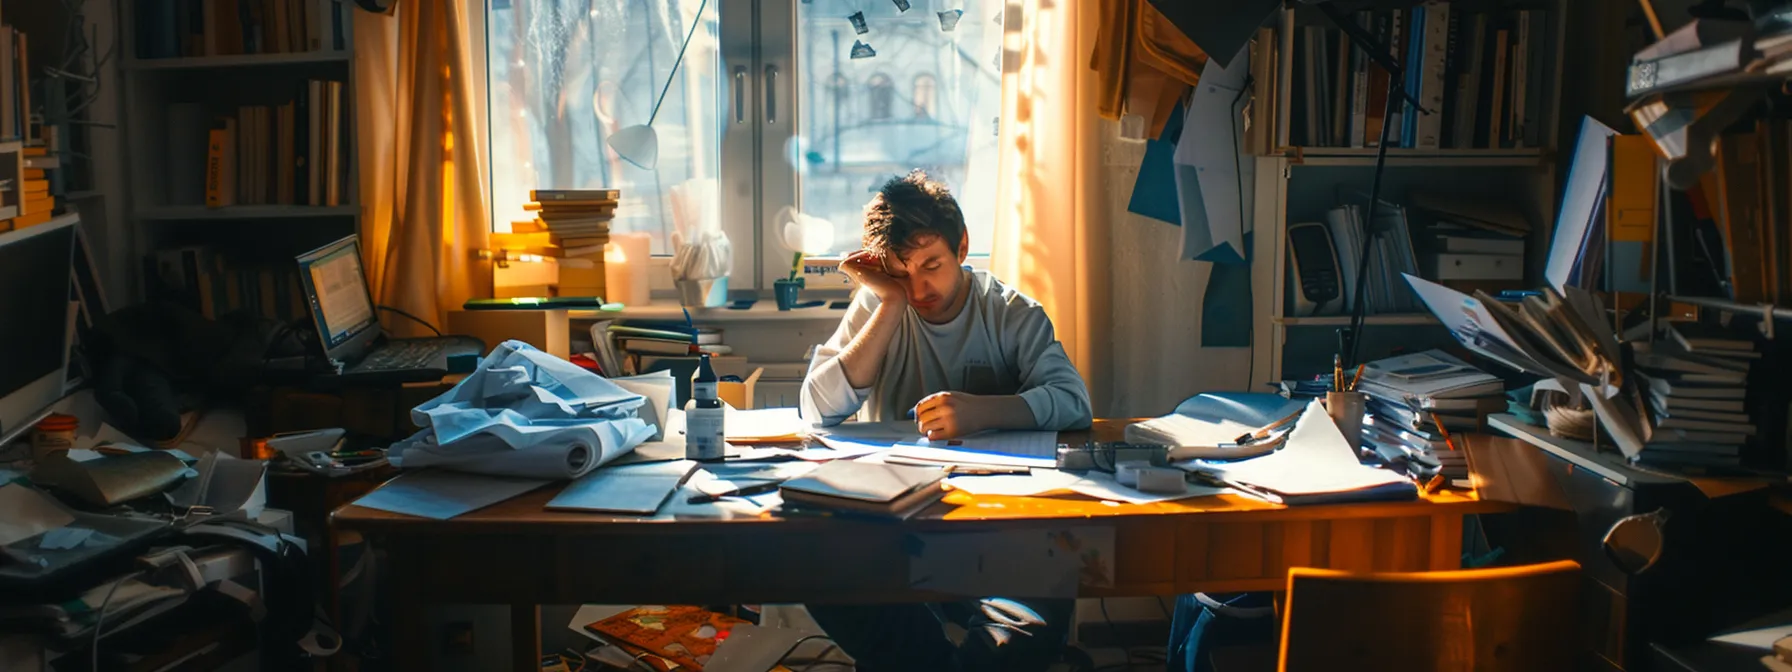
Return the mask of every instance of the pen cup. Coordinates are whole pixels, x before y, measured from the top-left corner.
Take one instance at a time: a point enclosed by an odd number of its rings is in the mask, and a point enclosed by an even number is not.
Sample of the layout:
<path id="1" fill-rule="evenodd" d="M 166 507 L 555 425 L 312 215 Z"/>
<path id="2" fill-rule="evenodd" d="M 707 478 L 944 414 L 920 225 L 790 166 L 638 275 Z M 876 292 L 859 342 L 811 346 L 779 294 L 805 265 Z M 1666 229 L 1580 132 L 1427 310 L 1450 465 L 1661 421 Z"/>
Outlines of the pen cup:
<path id="1" fill-rule="evenodd" d="M 774 292 L 777 308 L 782 311 L 791 310 L 798 302 L 798 294 L 805 286 L 804 278 L 780 279 L 774 281 Z"/>
<path id="2" fill-rule="evenodd" d="M 1326 406 L 1328 413 L 1341 432 L 1353 451 L 1361 451 L 1363 420 L 1366 411 L 1367 395 L 1359 392 L 1340 392 L 1332 391 L 1326 393 Z"/>

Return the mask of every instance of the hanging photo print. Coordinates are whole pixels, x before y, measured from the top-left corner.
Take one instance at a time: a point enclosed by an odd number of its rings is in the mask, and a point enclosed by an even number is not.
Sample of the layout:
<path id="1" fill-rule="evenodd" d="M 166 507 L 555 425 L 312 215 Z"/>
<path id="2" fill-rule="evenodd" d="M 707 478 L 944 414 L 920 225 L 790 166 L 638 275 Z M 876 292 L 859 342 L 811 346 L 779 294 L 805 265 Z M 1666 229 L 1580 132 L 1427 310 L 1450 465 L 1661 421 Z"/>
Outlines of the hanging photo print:
<path id="1" fill-rule="evenodd" d="M 856 12 L 847 17 L 851 23 L 856 34 L 864 34 L 868 32 L 868 28 L 864 16 L 862 12 Z"/>
<path id="2" fill-rule="evenodd" d="M 851 59 L 858 59 L 871 58 L 876 56 L 876 51 L 870 46 L 860 41 L 855 40 L 855 42 L 851 49 L 850 56 Z"/>
<path id="3" fill-rule="evenodd" d="M 892 0 L 895 5 L 901 12 L 907 12 L 910 8 L 910 3 L 906 0 Z"/>
<path id="4" fill-rule="evenodd" d="M 955 9 L 951 10 L 937 12 L 940 24 L 942 32 L 949 32 L 953 31 L 961 18 L 963 13 L 963 9 Z"/>

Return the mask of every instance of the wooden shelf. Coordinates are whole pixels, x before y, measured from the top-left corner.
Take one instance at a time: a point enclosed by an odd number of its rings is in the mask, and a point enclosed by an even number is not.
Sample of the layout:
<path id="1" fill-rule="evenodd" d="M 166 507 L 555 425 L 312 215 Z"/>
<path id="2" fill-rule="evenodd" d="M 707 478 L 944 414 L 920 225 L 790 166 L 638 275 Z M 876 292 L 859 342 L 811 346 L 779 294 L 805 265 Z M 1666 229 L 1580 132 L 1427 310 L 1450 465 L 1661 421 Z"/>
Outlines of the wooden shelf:
<path id="1" fill-rule="evenodd" d="M 349 59 L 349 51 L 330 50 L 283 53 L 147 59 L 126 59 L 124 69 L 140 71 L 257 67 L 334 63 L 346 63 Z"/>
<path id="2" fill-rule="evenodd" d="M 1387 325 L 1430 325 L 1439 323 L 1436 317 L 1429 313 L 1412 313 L 1408 314 L 1366 315 L 1364 324 L 1368 326 Z M 1274 321 L 1284 326 L 1330 326 L 1339 327 L 1348 325 L 1351 319 L 1349 315 L 1337 316 L 1291 317 L 1276 317 Z"/>
<path id="3" fill-rule="evenodd" d="M 214 208 L 198 205 L 145 207 L 136 213 L 137 218 L 152 220 L 204 220 L 296 218 L 352 216 L 359 214 L 359 205 L 338 206 L 258 205 Z"/>

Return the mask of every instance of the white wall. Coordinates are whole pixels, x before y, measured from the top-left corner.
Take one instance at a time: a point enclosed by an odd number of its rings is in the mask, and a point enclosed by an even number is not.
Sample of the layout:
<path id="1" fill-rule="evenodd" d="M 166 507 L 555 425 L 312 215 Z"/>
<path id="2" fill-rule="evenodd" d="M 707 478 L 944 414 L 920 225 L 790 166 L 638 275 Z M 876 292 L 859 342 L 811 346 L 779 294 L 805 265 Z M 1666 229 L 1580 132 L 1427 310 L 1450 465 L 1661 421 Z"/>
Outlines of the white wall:
<path id="1" fill-rule="evenodd" d="M 1127 207 L 1143 156 L 1141 146 L 1117 138 L 1117 124 L 1103 124 L 1107 132 L 1102 149 L 1106 165 L 1105 185 L 1110 224 L 1112 330 L 1107 365 L 1111 367 L 1114 389 L 1100 397 L 1108 400 L 1106 408 L 1095 408 L 1095 416 L 1117 418 L 1155 416 L 1170 412 L 1179 402 L 1197 393 L 1218 390 L 1245 390 L 1249 373 L 1250 348 L 1199 348 L 1202 300 L 1212 264 L 1180 260 L 1183 236 L 1180 227 L 1128 212 Z M 1254 391 L 1268 391 L 1260 385 Z"/>

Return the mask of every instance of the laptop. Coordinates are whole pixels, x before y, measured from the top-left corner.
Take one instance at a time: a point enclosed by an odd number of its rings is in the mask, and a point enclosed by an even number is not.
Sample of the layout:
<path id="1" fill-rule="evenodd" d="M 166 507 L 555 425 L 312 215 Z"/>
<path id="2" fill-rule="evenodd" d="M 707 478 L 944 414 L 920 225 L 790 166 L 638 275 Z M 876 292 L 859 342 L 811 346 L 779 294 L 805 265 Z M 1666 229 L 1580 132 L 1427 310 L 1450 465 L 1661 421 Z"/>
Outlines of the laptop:
<path id="1" fill-rule="evenodd" d="M 303 289 L 325 356 L 333 367 L 332 375 L 348 382 L 383 384 L 437 380 L 451 372 L 447 361 L 452 354 L 470 353 L 476 358 L 484 353 L 484 344 L 476 338 L 461 336 L 407 339 L 389 337 L 378 322 L 378 306 L 373 302 L 362 264 L 357 235 L 351 235 L 297 257 Z"/>

